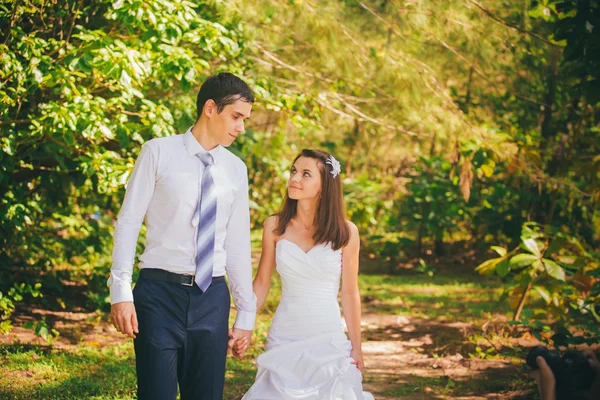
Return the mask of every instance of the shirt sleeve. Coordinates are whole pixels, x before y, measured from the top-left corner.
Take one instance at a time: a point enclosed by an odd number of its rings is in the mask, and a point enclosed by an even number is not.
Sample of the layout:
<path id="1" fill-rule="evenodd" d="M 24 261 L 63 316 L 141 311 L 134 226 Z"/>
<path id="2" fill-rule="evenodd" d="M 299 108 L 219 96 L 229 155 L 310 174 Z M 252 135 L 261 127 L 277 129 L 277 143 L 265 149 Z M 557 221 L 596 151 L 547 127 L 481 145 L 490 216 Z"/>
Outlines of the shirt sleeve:
<path id="1" fill-rule="evenodd" d="M 225 243 L 225 248 L 227 260 L 226 268 L 233 297 L 237 310 L 237 315 L 234 327 L 240 329 L 253 330 L 256 316 L 256 297 L 253 292 L 252 283 L 251 246 L 250 239 L 250 222 L 248 192 L 248 179 L 247 170 L 244 165 L 244 170 L 239 189 L 232 205 L 232 211 L 228 222 Z"/>
<path id="2" fill-rule="evenodd" d="M 153 141 L 149 141 L 142 148 L 126 186 L 126 193 L 119 213 L 114 232 L 111 274 L 107 282 L 110 289 L 110 298 L 111 304 L 122 302 L 133 302 L 133 296 L 131 287 L 134 262 L 137 242 L 141 226 L 151 201 L 155 186 L 157 166 L 157 153 Z"/>

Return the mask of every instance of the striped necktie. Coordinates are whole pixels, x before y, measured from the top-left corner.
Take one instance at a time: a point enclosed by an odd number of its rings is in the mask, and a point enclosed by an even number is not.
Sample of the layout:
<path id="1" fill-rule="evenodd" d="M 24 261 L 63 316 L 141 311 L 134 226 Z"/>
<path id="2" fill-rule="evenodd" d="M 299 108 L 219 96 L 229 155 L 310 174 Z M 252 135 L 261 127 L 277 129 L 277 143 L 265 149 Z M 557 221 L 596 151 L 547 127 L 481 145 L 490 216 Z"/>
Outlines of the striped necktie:
<path id="1" fill-rule="evenodd" d="M 208 153 L 196 154 L 205 166 L 202 176 L 201 183 L 201 194 L 198 207 L 199 223 L 198 223 L 196 264 L 195 281 L 199 288 L 204 292 L 206 291 L 212 282 L 215 235 L 217 204 L 217 200 L 215 190 L 215 186 L 212 178 L 211 171 L 213 164 L 213 157 Z"/>

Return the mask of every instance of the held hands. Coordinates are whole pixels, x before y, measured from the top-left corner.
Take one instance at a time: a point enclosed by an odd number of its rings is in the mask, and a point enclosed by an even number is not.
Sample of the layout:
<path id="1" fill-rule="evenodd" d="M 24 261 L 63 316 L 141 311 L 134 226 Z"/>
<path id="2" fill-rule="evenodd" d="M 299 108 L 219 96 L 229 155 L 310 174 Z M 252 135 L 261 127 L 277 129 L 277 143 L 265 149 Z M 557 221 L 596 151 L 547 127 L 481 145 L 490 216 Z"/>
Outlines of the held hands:
<path id="1" fill-rule="evenodd" d="M 252 330 L 246 330 L 235 328 L 229 329 L 229 339 L 228 346 L 231 350 L 234 357 L 239 359 L 243 358 L 248 348 L 251 343 Z"/>
<path id="2" fill-rule="evenodd" d="M 123 333 L 135 339 L 138 332 L 139 334 L 137 316 L 133 302 L 122 302 L 111 305 L 110 317 L 112 322 L 118 332 Z"/>

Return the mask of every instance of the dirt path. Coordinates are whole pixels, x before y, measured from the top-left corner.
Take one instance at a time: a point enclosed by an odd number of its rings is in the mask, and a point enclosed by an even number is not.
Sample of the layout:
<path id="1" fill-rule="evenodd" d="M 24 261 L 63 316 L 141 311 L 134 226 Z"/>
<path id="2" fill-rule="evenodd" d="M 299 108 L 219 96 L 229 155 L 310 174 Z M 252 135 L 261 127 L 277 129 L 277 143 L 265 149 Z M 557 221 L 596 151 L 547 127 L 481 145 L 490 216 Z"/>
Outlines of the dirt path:
<path id="1" fill-rule="evenodd" d="M 14 343 L 48 345 L 43 340 L 37 337 L 32 329 L 23 328 L 25 323 L 45 318 L 47 324 L 60 332 L 60 336 L 52 344 L 53 349 L 73 351 L 82 346 L 101 347 L 122 342 L 126 340 L 112 325 L 100 320 L 102 316 L 98 313 L 59 311 L 53 311 L 42 309 L 32 308 L 27 310 L 27 314 L 19 314 L 15 320 L 14 327 L 9 334 L 0 335 L 0 345 L 10 345 Z"/>
<path id="2" fill-rule="evenodd" d="M 365 389 L 370 391 L 377 400 L 388 400 L 400 398 L 413 399 L 442 399 L 446 398 L 475 400 L 484 399 L 529 398 L 530 393 L 518 390 L 510 390 L 510 382 L 522 376 L 521 367 L 502 360 L 483 360 L 475 358 L 468 358 L 468 354 L 460 354 L 473 346 L 465 339 L 471 325 L 464 323 L 443 323 L 391 315 L 363 314 L 363 349 L 367 371 L 365 379 Z"/>

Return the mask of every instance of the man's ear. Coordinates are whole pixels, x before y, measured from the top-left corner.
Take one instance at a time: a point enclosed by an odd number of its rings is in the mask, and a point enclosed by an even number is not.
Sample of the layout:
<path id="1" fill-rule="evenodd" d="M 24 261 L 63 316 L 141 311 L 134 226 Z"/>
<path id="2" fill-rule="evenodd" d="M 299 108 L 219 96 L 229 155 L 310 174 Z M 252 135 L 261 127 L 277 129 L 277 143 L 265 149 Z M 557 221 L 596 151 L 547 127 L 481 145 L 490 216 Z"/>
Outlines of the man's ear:
<path id="1" fill-rule="evenodd" d="M 208 99 L 210 100 L 207 100 L 204 106 L 204 113 L 209 117 L 211 117 L 217 110 L 216 104 L 213 99 Z"/>

